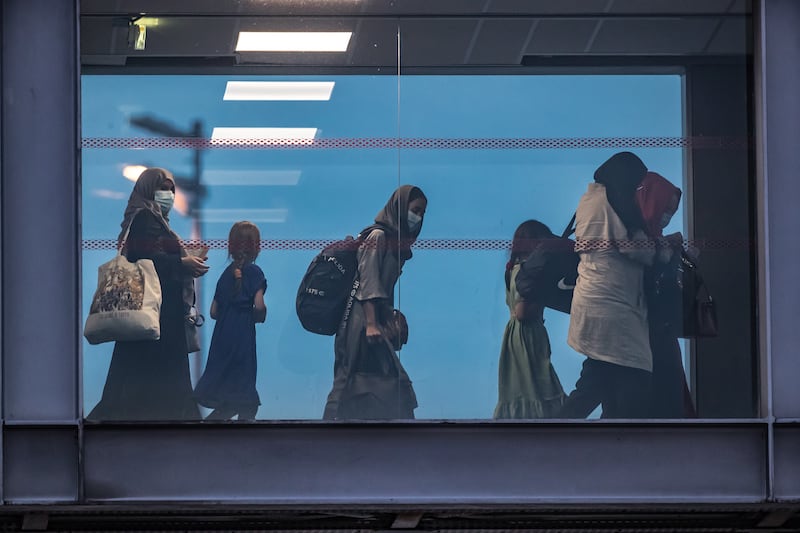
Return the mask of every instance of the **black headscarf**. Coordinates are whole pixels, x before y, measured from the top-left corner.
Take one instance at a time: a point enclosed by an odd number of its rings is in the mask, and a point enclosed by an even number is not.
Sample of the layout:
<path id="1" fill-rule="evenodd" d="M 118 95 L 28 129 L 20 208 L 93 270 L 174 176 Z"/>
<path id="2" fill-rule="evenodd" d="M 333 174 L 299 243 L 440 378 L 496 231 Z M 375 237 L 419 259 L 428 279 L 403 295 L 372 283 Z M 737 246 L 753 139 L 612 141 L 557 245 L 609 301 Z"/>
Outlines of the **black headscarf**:
<path id="1" fill-rule="evenodd" d="M 406 260 L 412 257 L 411 247 L 416 240 L 421 230 L 424 218 L 414 232 L 409 231 L 407 217 L 408 207 L 412 197 L 427 199 L 422 191 L 418 187 L 410 185 L 401 185 L 392 195 L 387 203 L 374 219 L 376 224 L 380 226 L 394 238 L 399 240 L 399 258 Z"/>
<path id="2" fill-rule="evenodd" d="M 631 234 L 638 230 L 645 230 L 645 225 L 635 199 L 635 193 L 647 172 L 647 168 L 638 156 L 630 152 L 621 152 L 614 155 L 601 165 L 594 173 L 594 181 L 605 186 L 607 198 L 611 206 Z"/>
<path id="3" fill-rule="evenodd" d="M 125 210 L 118 241 L 122 241 L 131 224 L 138 213 L 143 210 L 147 210 L 155 216 L 158 221 L 162 223 L 166 230 L 177 237 L 170 228 L 168 215 L 163 215 L 159 205 L 154 201 L 155 191 L 159 190 L 165 180 L 172 181 L 174 186 L 174 178 L 170 172 L 162 168 L 153 167 L 147 169 L 140 175 L 133 188 Z"/>

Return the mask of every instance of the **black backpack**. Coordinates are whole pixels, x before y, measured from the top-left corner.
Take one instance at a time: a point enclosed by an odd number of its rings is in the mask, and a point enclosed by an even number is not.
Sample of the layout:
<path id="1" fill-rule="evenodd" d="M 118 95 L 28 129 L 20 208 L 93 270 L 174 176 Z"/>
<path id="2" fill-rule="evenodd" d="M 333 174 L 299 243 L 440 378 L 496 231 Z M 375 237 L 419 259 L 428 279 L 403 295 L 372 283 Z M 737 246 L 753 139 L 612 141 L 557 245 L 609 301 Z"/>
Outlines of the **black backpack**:
<path id="1" fill-rule="evenodd" d="M 358 265 L 357 252 L 363 241 L 373 229 L 386 229 L 376 225 L 365 228 L 355 239 L 349 235 L 343 240 L 334 242 L 327 246 L 312 260 L 298 288 L 296 299 L 296 313 L 303 327 L 310 332 L 325 335 L 334 335 L 342 324 L 346 323 L 359 283 L 357 276 Z"/>
<path id="2" fill-rule="evenodd" d="M 577 269 L 579 261 L 579 255 L 574 250 L 575 242 L 568 237 L 575 231 L 574 225 L 575 217 L 574 215 L 560 237 L 554 235 L 552 239 L 544 239 L 537 243 L 534 249 L 520 265 L 520 269 L 515 279 L 517 291 L 524 300 L 537 302 L 549 308 L 566 313 L 570 313 L 573 293 L 578 274 Z"/>

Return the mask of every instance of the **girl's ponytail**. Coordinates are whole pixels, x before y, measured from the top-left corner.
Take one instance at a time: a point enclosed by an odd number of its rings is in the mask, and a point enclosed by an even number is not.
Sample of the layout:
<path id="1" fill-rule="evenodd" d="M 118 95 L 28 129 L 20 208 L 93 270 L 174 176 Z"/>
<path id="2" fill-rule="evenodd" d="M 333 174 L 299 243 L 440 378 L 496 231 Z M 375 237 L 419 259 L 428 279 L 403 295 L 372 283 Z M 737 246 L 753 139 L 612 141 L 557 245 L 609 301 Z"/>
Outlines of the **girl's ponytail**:
<path id="1" fill-rule="evenodd" d="M 234 224 L 230 231 L 228 241 L 228 255 L 233 261 L 235 278 L 234 289 L 234 294 L 240 294 L 242 289 L 242 280 L 243 270 L 246 265 L 254 262 L 260 251 L 260 233 L 256 225 L 248 221 L 241 221 Z M 238 269 L 238 275 L 235 274 Z"/>

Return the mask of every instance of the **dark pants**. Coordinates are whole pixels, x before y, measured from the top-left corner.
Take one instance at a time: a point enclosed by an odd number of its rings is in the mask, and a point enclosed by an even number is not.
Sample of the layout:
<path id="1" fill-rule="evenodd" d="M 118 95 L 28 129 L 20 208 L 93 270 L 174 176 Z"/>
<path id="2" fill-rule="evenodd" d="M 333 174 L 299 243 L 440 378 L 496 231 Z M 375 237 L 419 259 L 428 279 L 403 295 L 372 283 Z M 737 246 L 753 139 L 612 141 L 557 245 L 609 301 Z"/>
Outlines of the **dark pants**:
<path id="1" fill-rule="evenodd" d="M 644 370 L 627 367 L 587 358 L 583 365 L 581 374 L 575 388 L 566 399 L 560 412 L 560 418 L 586 418 L 598 405 L 602 405 L 602 418 L 649 418 L 651 414 L 651 373 Z"/>
<path id="2" fill-rule="evenodd" d="M 651 323 L 650 328 L 650 340 L 653 359 L 652 387 L 653 399 L 653 418 L 696 418 L 696 414 L 686 378 L 682 362 L 682 355 L 677 337 L 669 331 L 666 327 Z"/>

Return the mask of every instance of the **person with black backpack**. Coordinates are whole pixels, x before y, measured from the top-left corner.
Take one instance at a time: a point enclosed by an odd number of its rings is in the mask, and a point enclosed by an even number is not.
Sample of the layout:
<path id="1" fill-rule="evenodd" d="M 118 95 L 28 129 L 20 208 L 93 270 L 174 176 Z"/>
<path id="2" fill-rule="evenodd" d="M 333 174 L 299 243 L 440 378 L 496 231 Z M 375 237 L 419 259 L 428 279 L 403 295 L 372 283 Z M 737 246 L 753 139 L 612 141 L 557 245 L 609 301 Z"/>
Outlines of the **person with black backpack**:
<path id="1" fill-rule="evenodd" d="M 353 298 L 345 310 L 342 322 L 336 333 L 335 342 L 334 382 L 326 403 L 323 418 L 328 420 L 369 419 L 413 419 L 417 403 L 412 384 L 396 353 L 408 339 L 408 328 L 405 318 L 394 306 L 394 289 L 405 262 L 412 257 L 411 247 L 419 235 L 427 206 L 427 198 L 417 186 L 403 185 L 394 192 L 385 206 L 375 218 L 375 225 L 368 227 L 358 238 L 356 282 L 353 286 Z"/>

